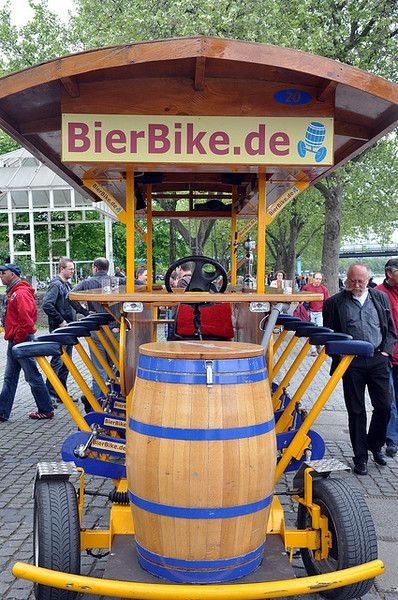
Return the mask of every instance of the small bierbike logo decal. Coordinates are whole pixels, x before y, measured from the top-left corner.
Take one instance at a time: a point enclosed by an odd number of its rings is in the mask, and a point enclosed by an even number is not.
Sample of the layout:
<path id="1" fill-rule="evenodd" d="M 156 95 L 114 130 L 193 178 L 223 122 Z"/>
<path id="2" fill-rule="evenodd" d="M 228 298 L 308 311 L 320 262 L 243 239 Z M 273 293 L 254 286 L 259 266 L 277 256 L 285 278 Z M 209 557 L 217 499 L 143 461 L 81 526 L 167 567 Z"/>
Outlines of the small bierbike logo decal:
<path id="1" fill-rule="evenodd" d="M 304 158 L 308 152 L 314 153 L 316 162 L 319 163 L 325 159 L 327 152 L 326 147 L 322 146 L 325 138 L 326 130 L 325 125 L 317 121 L 313 121 L 308 126 L 305 135 L 305 140 L 300 140 L 298 143 L 298 153 L 301 158 Z"/>

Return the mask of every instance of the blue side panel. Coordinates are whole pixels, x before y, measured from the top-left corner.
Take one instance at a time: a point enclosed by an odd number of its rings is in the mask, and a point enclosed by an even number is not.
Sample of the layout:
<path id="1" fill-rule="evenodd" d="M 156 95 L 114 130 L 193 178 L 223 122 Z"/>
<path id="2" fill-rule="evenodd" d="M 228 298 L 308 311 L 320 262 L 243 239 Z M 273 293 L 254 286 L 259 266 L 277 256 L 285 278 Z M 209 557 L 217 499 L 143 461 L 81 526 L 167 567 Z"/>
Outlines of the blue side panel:
<path id="1" fill-rule="evenodd" d="M 311 460 L 319 460 L 323 458 L 325 453 L 325 444 L 323 439 L 317 432 L 310 430 L 307 435 L 311 440 Z M 288 447 L 296 434 L 298 430 L 293 430 L 286 433 L 280 433 L 276 435 L 277 443 L 277 450 L 280 451 L 283 449 Z M 290 472 L 298 470 L 301 464 L 307 459 L 304 455 L 299 461 L 292 459 L 284 472 Z"/>
<path id="2" fill-rule="evenodd" d="M 120 463 L 112 462 L 112 457 L 115 459 L 125 457 L 125 453 L 106 451 L 101 448 L 101 453 L 109 454 L 110 461 L 100 460 L 102 459 L 89 457 L 83 458 L 79 458 L 75 453 L 75 449 L 79 446 L 86 443 L 90 437 L 90 433 L 86 432 L 78 432 L 69 436 L 65 441 L 62 447 L 61 453 L 63 460 L 74 463 L 77 467 L 83 468 L 86 473 L 106 477 L 118 479 L 126 477 L 126 469 L 124 463 Z M 113 442 L 123 443 L 123 440 L 116 440 L 107 436 L 99 436 L 99 439 L 110 440 Z"/>

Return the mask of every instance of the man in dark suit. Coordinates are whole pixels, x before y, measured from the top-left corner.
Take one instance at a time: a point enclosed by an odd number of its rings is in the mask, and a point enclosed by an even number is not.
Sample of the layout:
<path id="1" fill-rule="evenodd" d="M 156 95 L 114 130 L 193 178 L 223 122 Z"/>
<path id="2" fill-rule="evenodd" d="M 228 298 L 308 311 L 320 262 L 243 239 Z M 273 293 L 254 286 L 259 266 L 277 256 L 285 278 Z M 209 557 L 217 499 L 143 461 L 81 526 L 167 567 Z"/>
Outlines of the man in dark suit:
<path id="1" fill-rule="evenodd" d="M 335 331 L 350 334 L 355 339 L 368 341 L 373 344 L 375 350 L 373 358 L 355 357 L 343 377 L 344 397 L 348 415 L 350 437 L 354 453 L 354 472 L 360 475 L 367 475 L 368 450 L 370 450 L 376 463 L 382 466 L 387 464 L 381 449 L 385 442 L 386 430 L 390 414 L 391 394 L 389 381 L 390 373 L 390 360 L 397 338 L 388 297 L 381 292 L 367 287 L 370 272 L 366 265 L 354 263 L 348 268 L 345 289 L 323 303 L 323 324 Z M 366 433 L 367 421 L 365 402 L 365 390 L 367 386 L 372 405 L 373 411 L 368 433 Z"/>

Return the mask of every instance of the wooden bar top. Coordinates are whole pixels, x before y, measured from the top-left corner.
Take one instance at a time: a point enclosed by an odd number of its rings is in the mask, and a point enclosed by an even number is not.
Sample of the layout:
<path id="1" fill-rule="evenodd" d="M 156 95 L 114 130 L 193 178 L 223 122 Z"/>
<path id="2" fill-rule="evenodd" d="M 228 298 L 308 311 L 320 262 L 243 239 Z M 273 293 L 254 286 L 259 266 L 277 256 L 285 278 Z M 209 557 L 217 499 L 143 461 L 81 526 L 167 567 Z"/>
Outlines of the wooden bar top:
<path id="1" fill-rule="evenodd" d="M 193 303 L 214 302 L 245 303 L 256 302 L 285 303 L 323 300 L 323 294 L 308 293 L 297 292 L 289 294 L 285 293 L 281 293 L 273 288 L 270 288 L 262 294 L 258 294 L 255 292 L 230 291 L 220 294 L 204 292 L 184 292 L 182 288 L 175 288 L 174 293 L 169 293 L 164 289 L 156 289 L 148 293 L 145 287 L 133 292 L 126 292 L 122 285 L 118 293 L 104 293 L 99 289 L 95 289 L 76 292 L 70 292 L 69 296 L 71 300 L 75 300 L 81 302 L 92 301 L 107 304 L 126 302 L 135 302 L 152 303 L 156 305 L 170 305 L 185 302 Z"/>

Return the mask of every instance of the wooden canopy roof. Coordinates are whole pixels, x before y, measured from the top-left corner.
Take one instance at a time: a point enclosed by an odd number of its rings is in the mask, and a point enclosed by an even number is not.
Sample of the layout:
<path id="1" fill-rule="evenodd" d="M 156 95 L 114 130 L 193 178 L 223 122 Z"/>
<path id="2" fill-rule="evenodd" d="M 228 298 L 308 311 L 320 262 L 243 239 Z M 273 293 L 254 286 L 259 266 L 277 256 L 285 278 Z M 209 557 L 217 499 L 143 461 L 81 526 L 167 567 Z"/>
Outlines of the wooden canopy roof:
<path id="1" fill-rule="evenodd" d="M 290 49 L 260 44 L 205 37 L 193 37 L 129 44 L 85 52 L 46 62 L 0 79 L 0 126 L 80 192 L 99 201 L 82 183 L 84 176 L 108 181 L 102 184 L 124 205 L 126 164 L 92 164 L 82 163 L 64 164 L 61 159 L 61 114 L 68 113 L 134 115 L 202 115 L 213 116 L 334 117 L 334 166 L 312 165 L 302 169 L 299 165 L 278 166 L 266 165 L 267 181 L 267 196 L 274 200 L 297 180 L 316 181 L 364 150 L 398 125 L 398 85 L 339 62 Z M 249 192 L 255 190 L 259 165 L 223 164 L 142 164 L 135 167 L 142 174 L 136 179 L 139 184 L 151 181 L 154 191 L 164 198 L 172 197 L 175 192 L 201 193 L 201 198 L 229 198 L 232 183 L 237 184 L 243 207 Z M 311 100 L 305 104 L 291 105 L 274 102 L 275 92 L 299 89 L 309 94 Z"/>

